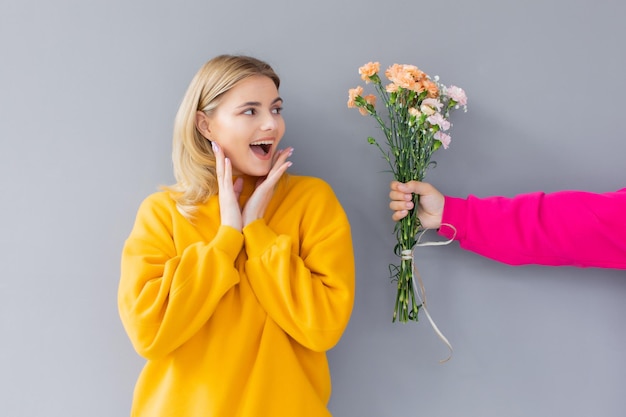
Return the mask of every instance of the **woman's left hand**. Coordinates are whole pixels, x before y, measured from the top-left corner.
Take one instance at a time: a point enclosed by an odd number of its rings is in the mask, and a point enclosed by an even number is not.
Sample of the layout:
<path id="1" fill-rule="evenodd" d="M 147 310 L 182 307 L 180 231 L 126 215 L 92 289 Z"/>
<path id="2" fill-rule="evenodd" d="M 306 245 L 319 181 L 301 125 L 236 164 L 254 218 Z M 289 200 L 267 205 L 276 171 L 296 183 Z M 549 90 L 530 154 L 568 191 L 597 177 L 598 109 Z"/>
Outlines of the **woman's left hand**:
<path id="1" fill-rule="evenodd" d="M 273 195 L 274 188 L 280 178 L 293 163 L 286 160 L 293 154 L 293 148 L 290 147 L 277 153 L 276 159 L 267 176 L 260 178 L 257 182 L 255 190 L 247 202 L 242 213 L 242 219 L 244 227 L 257 219 L 262 218 L 269 203 Z"/>

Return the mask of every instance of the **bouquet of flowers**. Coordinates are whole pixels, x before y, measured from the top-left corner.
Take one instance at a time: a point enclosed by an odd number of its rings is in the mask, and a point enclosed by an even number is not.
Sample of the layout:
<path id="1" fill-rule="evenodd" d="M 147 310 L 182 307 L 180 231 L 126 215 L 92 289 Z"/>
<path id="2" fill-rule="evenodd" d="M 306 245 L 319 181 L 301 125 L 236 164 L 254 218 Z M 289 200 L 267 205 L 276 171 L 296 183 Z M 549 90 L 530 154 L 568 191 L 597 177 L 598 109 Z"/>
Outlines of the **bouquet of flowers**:
<path id="1" fill-rule="evenodd" d="M 387 111 L 387 115 L 384 119 L 376 108 L 377 97 L 373 94 L 363 95 L 363 88 L 359 86 L 349 90 L 348 107 L 358 109 L 363 116 L 371 116 L 377 121 L 384 135 L 386 142 L 384 147 L 373 137 L 368 137 L 368 142 L 377 146 L 390 166 L 395 180 L 402 182 L 413 180 L 423 181 L 427 169 L 436 164 L 431 159 L 433 153 L 442 147 L 446 150 L 450 144 L 451 138 L 448 132 L 451 126 L 449 119 L 450 113 L 454 110 L 462 108 L 467 112 L 467 98 L 463 89 L 455 86 L 445 86 L 439 82 L 439 77 L 431 77 L 413 65 L 392 64 L 384 73 L 389 82 L 385 86 L 379 75 L 380 67 L 379 62 L 370 62 L 358 69 L 363 82 L 373 84 Z M 416 298 L 413 274 L 412 250 L 417 242 L 417 234 L 421 227 L 416 211 L 419 196 L 414 196 L 414 209 L 394 226 L 397 242 L 393 252 L 400 257 L 400 265 L 390 265 L 390 272 L 393 280 L 397 281 L 397 293 L 393 317 L 393 321 L 407 322 L 411 320 L 418 321 L 418 311 L 422 304 Z"/>

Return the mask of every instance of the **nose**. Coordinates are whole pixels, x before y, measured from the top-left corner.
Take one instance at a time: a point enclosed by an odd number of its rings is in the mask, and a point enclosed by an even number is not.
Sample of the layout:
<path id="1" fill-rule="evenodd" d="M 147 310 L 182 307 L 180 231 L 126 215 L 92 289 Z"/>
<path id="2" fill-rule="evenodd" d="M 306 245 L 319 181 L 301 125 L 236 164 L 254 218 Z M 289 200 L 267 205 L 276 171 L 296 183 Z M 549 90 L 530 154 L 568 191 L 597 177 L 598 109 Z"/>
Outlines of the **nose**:
<path id="1" fill-rule="evenodd" d="M 276 114 L 272 112 L 267 112 L 264 117 L 262 121 L 261 129 L 265 131 L 271 131 L 276 129 L 278 125 L 278 121 L 277 118 L 282 117 L 278 114 Z"/>

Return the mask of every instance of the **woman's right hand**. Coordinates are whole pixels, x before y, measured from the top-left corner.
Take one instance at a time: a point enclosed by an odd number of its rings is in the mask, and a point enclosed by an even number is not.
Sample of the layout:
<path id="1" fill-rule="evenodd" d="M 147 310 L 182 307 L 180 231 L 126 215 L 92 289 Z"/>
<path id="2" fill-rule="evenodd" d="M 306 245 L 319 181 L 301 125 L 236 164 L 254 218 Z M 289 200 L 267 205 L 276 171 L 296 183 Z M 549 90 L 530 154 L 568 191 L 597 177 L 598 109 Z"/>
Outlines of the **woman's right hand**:
<path id="1" fill-rule="evenodd" d="M 237 178 L 233 184 L 232 177 L 232 165 L 230 159 L 226 157 L 218 143 L 212 142 L 212 146 L 216 161 L 216 170 L 218 186 L 218 192 L 221 220 L 221 224 L 233 227 L 239 231 L 242 231 L 242 215 L 238 200 L 242 190 L 243 184 L 242 178 Z"/>
<path id="2" fill-rule="evenodd" d="M 392 219 L 398 221 L 407 216 L 409 212 L 413 207 L 412 199 L 414 194 L 420 195 L 417 214 L 422 226 L 431 229 L 437 229 L 441 227 L 442 216 L 444 208 L 445 198 L 435 187 L 427 183 L 416 181 L 411 181 L 406 183 L 402 183 L 397 181 L 392 181 L 390 185 L 391 190 L 389 194 L 390 200 L 389 208 L 393 210 Z"/>

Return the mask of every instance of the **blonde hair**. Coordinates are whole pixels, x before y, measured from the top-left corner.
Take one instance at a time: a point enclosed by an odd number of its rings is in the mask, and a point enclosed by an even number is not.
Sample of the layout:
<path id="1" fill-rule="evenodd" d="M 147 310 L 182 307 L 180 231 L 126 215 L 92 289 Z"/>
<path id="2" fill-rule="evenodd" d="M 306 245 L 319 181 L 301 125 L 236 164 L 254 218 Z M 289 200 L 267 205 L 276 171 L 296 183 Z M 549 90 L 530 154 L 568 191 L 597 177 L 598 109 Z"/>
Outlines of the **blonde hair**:
<path id="1" fill-rule="evenodd" d="M 173 185 L 162 188 L 170 192 L 179 210 L 186 218 L 191 219 L 199 204 L 204 202 L 218 191 L 215 160 L 210 141 L 203 137 L 196 127 L 196 112 L 202 111 L 209 116 L 220 105 L 221 97 L 240 81 L 251 76 L 260 75 L 269 77 L 279 89 L 280 79 L 269 64 L 253 57 L 240 55 L 219 55 L 204 64 L 196 74 L 189 85 L 177 112 L 174 123 L 172 156 L 174 175 L 177 182 Z"/>

